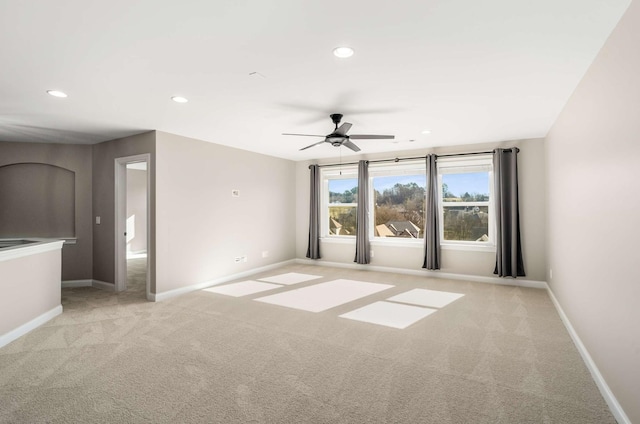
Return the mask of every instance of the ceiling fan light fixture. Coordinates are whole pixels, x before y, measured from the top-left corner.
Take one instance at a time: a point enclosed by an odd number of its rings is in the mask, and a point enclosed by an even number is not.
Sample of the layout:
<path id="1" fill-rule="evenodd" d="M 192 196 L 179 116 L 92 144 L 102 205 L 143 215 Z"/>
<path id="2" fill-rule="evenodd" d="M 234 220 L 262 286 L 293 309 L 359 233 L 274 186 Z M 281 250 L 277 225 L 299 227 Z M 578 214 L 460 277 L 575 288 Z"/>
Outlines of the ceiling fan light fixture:
<path id="1" fill-rule="evenodd" d="M 52 96 L 61 98 L 65 98 L 68 97 L 67 94 L 61 91 L 57 90 L 47 90 L 47 93 Z"/>
<path id="2" fill-rule="evenodd" d="M 188 101 L 189 100 L 184 97 L 178 96 L 174 96 L 171 98 L 174 102 L 181 103 L 187 103 Z"/>
<path id="3" fill-rule="evenodd" d="M 344 46 L 340 47 L 336 47 L 333 51 L 334 56 L 338 57 L 339 58 L 348 58 L 354 55 L 354 51 L 352 48 Z"/>

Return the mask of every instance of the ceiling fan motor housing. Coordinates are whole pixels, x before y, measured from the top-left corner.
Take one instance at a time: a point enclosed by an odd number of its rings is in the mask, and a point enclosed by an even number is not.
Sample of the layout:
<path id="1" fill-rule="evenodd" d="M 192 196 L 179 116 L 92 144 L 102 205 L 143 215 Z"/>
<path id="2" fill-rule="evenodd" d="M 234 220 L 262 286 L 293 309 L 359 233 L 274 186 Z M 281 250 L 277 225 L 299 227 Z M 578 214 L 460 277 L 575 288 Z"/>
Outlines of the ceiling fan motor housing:
<path id="1" fill-rule="evenodd" d="M 342 114 L 334 113 L 336 114 L 331 114 L 330 117 L 332 120 L 332 122 L 336 125 L 336 129 L 339 123 L 340 123 L 343 116 Z"/>

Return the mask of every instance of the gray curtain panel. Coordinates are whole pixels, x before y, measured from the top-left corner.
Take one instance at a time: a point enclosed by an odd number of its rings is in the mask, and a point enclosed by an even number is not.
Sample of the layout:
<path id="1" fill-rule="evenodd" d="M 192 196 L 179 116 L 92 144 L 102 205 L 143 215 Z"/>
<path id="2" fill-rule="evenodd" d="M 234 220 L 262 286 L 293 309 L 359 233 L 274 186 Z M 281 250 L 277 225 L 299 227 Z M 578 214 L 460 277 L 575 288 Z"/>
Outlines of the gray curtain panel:
<path id="1" fill-rule="evenodd" d="M 360 160 L 358 167 L 358 182 L 357 205 L 356 236 L 356 253 L 354 261 L 359 264 L 370 264 L 370 251 L 368 227 L 369 218 L 368 213 L 368 198 L 369 192 L 368 188 L 369 182 L 368 161 Z"/>
<path id="2" fill-rule="evenodd" d="M 306 255 L 307 258 L 314 259 L 320 259 L 320 209 L 320 169 L 318 165 L 310 165 L 310 204 L 309 227 L 309 234 L 308 249 Z"/>
<path id="3" fill-rule="evenodd" d="M 426 166 L 427 186 L 426 199 L 425 222 L 425 237 L 424 262 L 422 267 L 431 270 L 435 270 L 440 269 L 440 252 L 439 225 L 438 196 L 437 189 L 438 185 L 437 180 L 437 156 L 433 154 L 426 156 Z"/>
<path id="4" fill-rule="evenodd" d="M 493 164 L 494 165 L 496 222 L 497 229 L 496 234 L 496 265 L 493 273 L 501 277 L 512 277 L 525 276 L 522 251 L 519 218 L 519 210 L 517 164 L 517 148 L 511 149 L 496 149 L 494 153 Z"/>

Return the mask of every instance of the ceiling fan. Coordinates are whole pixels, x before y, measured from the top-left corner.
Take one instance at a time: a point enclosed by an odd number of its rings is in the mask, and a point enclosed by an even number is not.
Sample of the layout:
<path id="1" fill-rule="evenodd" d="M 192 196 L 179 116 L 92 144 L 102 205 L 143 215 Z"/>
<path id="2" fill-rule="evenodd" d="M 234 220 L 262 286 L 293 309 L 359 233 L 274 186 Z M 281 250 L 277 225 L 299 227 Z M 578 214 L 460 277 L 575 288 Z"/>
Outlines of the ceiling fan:
<path id="1" fill-rule="evenodd" d="M 325 136 L 321 135 L 283 133 L 283 135 L 319 137 L 325 138 L 324 140 L 302 148 L 299 150 L 304 150 L 326 142 L 336 147 L 343 146 L 343 145 L 356 152 L 360 151 L 360 148 L 351 141 L 351 139 L 394 139 L 394 135 L 368 135 L 360 134 L 346 135 L 352 126 L 352 124 L 346 122 L 339 126 L 338 126 L 343 116 L 342 114 L 335 114 L 331 114 L 330 117 L 335 125 L 335 130 L 331 133 Z"/>

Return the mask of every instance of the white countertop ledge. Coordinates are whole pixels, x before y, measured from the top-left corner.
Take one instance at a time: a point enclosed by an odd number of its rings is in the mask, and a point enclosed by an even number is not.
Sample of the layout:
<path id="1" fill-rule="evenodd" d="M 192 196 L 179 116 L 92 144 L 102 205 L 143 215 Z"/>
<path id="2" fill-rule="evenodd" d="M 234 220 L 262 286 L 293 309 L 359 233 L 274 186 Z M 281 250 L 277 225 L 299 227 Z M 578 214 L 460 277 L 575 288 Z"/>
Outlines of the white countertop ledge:
<path id="1" fill-rule="evenodd" d="M 64 243 L 64 240 L 43 240 L 32 243 L 13 246 L 0 249 L 0 262 L 3 261 L 14 259 L 31 255 L 61 249 Z M 24 240 L 30 240 L 29 238 Z"/>

